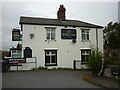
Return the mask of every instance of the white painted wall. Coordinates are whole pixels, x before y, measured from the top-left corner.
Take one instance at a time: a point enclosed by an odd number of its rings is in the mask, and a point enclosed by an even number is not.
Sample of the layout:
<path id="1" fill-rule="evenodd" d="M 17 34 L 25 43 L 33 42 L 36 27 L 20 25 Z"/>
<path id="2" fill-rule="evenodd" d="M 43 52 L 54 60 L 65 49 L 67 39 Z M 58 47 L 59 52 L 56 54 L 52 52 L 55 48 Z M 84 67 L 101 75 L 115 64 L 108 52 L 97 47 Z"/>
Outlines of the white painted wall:
<path id="1" fill-rule="evenodd" d="M 32 54 L 33 52 L 32 56 L 35 57 L 37 57 L 37 64 L 38 68 L 40 66 L 44 66 L 45 64 L 45 54 L 44 49 L 49 48 L 54 49 L 58 49 L 57 54 L 57 62 L 58 66 L 56 67 L 62 67 L 73 68 L 73 60 L 80 60 L 81 58 L 81 54 L 80 49 L 86 48 L 90 48 L 91 44 L 94 44 L 96 47 L 96 28 L 90 28 L 90 42 L 81 42 L 81 29 L 84 27 L 78 27 L 74 28 L 72 27 L 68 27 L 65 29 L 76 29 L 77 31 L 77 40 L 76 38 L 77 42 L 76 43 L 72 43 L 72 40 L 64 39 L 66 40 L 62 39 L 61 38 L 61 30 L 62 28 L 63 30 L 64 26 L 53 26 L 37 25 L 31 25 L 23 24 L 23 39 L 22 44 L 23 48 L 21 49 L 23 49 L 27 46 L 29 46 L 32 50 Z M 56 42 L 55 40 L 51 41 L 45 41 L 46 39 L 46 31 L 45 27 L 56 27 Z M 98 30 L 98 41 L 99 39 L 98 43 L 99 43 L 98 45 L 101 51 L 103 48 L 103 37 L 102 33 L 103 31 L 99 29 Z M 33 39 L 30 38 L 30 33 L 34 33 L 35 37 L 34 35 Z M 81 67 L 83 66 L 85 65 L 81 65 Z M 53 67 L 55 66 L 51 66 L 49 67 Z"/>

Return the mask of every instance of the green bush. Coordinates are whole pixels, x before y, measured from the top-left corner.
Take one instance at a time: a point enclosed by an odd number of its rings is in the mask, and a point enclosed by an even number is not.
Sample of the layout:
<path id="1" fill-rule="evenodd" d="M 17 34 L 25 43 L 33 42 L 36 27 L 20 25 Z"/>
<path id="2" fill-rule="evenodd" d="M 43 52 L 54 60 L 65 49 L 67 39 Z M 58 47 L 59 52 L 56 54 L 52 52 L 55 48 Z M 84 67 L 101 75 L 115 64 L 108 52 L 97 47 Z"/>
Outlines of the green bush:
<path id="1" fill-rule="evenodd" d="M 47 67 L 43 67 L 42 65 L 42 67 L 40 66 L 37 68 L 33 68 L 35 67 L 31 68 L 32 71 L 41 70 L 47 70 L 48 68 Z"/>
<path id="2" fill-rule="evenodd" d="M 91 50 L 91 54 L 90 52 L 89 57 L 87 61 L 87 65 L 92 69 L 93 73 L 93 74 L 97 75 L 100 71 L 102 66 L 102 54 L 99 50 L 98 52 L 98 49 L 92 48 Z"/>

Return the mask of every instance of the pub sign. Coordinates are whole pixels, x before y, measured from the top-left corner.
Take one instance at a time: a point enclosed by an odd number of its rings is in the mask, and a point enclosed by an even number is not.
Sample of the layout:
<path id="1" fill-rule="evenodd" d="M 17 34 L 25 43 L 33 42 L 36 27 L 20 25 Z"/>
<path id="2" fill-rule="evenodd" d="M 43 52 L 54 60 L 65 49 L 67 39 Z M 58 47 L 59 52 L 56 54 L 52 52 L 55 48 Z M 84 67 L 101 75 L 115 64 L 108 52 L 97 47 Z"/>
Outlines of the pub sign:
<path id="1" fill-rule="evenodd" d="M 20 30 L 18 29 L 13 29 L 12 34 L 12 41 L 20 41 Z"/>
<path id="2" fill-rule="evenodd" d="M 61 39 L 76 39 L 76 29 L 61 29 Z"/>

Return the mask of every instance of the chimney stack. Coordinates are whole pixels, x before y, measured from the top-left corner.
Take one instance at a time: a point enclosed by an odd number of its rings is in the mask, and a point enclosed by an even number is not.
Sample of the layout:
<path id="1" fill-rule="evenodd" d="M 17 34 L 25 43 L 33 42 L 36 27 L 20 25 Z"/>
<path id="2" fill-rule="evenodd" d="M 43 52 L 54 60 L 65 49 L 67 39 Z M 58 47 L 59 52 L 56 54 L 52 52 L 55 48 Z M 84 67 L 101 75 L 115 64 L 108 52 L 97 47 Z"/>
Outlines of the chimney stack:
<path id="1" fill-rule="evenodd" d="M 59 21 L 60 20 L 64 21 L 65 19 L 65 14 L 66 8 L 65 10 L 64 5 L 60 5 L 59 9 L 57 13 L 57 17 Z"/>

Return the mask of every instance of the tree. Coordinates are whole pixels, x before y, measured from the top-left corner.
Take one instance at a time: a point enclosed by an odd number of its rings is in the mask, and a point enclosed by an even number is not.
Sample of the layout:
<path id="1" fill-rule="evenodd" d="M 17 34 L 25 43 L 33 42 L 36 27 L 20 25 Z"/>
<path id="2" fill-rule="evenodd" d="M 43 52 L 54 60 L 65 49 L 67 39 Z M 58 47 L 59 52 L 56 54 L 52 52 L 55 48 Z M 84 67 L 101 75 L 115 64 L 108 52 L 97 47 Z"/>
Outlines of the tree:
<path id="1" fill-rule="evenodd" d="M 119 22 L 114 23 L 110 22 L 105 28 L 103 31 L 104 33 L 104 41 L 105 39 L 104 47 L 108 49 L 108 48 L 113 49 L 120 49 L 120 44 L 119 46 L 120 42 L 120 22 L 118 23 Z"/>

